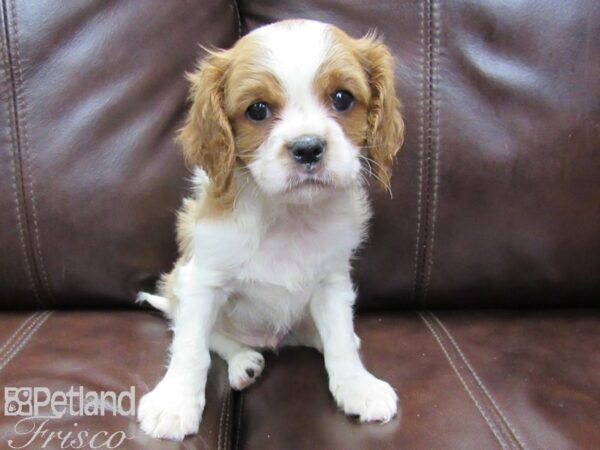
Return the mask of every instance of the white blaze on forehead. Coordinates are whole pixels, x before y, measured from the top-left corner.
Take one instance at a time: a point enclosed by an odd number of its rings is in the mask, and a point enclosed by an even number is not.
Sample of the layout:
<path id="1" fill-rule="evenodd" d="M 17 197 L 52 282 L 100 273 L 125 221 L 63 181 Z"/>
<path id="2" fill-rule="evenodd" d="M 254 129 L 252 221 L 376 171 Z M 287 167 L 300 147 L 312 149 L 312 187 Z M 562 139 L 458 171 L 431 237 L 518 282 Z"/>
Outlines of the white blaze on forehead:
<path id="1" fill-rule="evenodd" d="M 328 25 L 319 22 L 306 20 L 290 20 L 269 25 L 255 30 L 252 34 L 257 37 L 266 50 L 266 60 L 262 62 L 276 76 L 286 93 L 289 101 L 297 101 L 312 94 L 312 83 L 327 55 L 330 44 L 330 35 Z"/>

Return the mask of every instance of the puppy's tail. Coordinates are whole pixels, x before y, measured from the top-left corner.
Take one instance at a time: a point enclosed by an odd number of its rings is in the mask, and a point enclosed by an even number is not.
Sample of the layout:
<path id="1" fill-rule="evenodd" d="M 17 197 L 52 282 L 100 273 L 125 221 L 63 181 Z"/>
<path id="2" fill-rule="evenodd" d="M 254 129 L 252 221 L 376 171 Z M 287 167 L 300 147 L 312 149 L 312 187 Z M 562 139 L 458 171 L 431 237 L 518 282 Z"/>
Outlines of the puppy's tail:
<path id="1" fill-rule="evenodd" d="M 151 304 L 155 308 L 163 312 L 169 319 L 173 318 L 174 307 L 174 303 L 169 298 L 144 292 L 141 292 L 137 294 L 136 303 L 140 303 L 147 302 Z"/>

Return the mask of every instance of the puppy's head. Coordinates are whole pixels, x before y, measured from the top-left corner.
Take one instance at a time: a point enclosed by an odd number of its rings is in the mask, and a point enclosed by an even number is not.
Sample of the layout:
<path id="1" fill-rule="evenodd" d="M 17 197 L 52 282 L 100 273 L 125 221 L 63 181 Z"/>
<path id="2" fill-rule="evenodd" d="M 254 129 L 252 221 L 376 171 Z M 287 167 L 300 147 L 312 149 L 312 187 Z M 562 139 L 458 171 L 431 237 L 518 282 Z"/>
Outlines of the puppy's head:
<path id="1" fill-rule="evenodd" d="M 212 196 L 230 204 L 234 196 L 234 171 L 237 167 L 250 174 L 261 191 L 268 196 L 280 196 L 291 201 L 308 201 L 321 194 L 359 182 L 362 170 L 366 168 L 383 188 L 389 188 L 393 157 L 402 145 L 404 128 L 394 87 L 392 56 L 383 43 L 372 35 L 355 40 L 333 26 L 313 21 L 295 20 L 281 22 L 260 28 L 241 39 L 232 49 L 210 53 L 190 77 L 192 84 L 192 106 L 185 125 L 179 136 L 188 163 L 203 167 L 210 179 Z"/>

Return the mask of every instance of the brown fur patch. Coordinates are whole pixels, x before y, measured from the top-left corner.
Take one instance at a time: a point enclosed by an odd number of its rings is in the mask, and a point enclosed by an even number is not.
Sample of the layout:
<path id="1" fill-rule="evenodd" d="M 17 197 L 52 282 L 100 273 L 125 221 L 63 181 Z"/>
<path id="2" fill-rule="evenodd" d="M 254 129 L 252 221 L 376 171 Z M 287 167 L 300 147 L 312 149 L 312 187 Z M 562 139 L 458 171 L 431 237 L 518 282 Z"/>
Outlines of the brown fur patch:
<path id="1" fill-rule="evenodd" d="M 253 159 L 255 151 L 266 139 L 279 112 L 283 108 L 285 100 L 282 87 L 273 74 L 258 62 L 264 59 L 259 53 L 260 48 L 255 45 L 249 47 L 246 43 L 236 58 L 229 75 L 226 86 L 226 98 L 225 109 L 232 125 L 236 150 L 236 156 L 245 164 L 250 163 Z M 270 118 L 262 122 L 256 122 L 249 119 L 246 115 L 247 108 L 258 101 L 267 102 L 272 114 Z"/>
<path id="2" fill-rule="evenodd" d="M 332 26 L 331 30 L 334 42 L 345 49 L 343 53 L 350 53 L 362 69 L 367 81 L 370 94 L 366 103 L 367 114 L 364 144 L 368 151 L 373 174 L 382 188 L 389 190 L 391 174 L 394 157 L 402 145 L 404 137 L 404 123 L 400 113 L 401 105 L 395 91 L 393 58 L 387 47 L 374 34 L 369 34 L 360 39 L 353 39 L 339 29 Z M 349 114 L 350 121 L 344 127 L 348 136 L 356 143 L 358 138 L 362 137 L 361 115 L 357 114 L 353 116 Z M 355 71 L 355 64 L 352 64 L 352 70 Z M 356 97 L 356 93 L 348 88 Z M 336 55 L 333 59 L 339 59 Z M 347 55 L 344 59 L 349 60 Z M 357 106 L 361 103 L 357 101 Z"/>
<path id="3" fill-rule="evenodd" d="M 192 103 L 186 122 L 179 134 L 178 139 L 182 144 L 186 161 L 193 166 L 201 166 L 208 174 L 210 181 L 202 201 L 202 212 L 211 218 L 224 214 L 231 210 L 236 194 L 233 172 L 236 168 L 252 162 L 256 148 L 265 140 L 270 130 L 272 122 L 284 103 L 283 91 L 277 80 L 266 67 L 261 66 L 260 61 L 264 60 L 260 46 L 253 36 L 245 36 L 232 49 L 209 52 L 205 59 L 200 63 L 196 71 L 187 76 L 192 85 L 190 98 Z M 246 108 L 258 101 L 265 101 L 270 105 L 273 115 L 270 120 L 260 123 L 249 120 L 245 114 Z"/>
<path id="4" fill-rule="evenodd" d="M 201 166 L 207 173 L 211 181 L 208 194 L 219 200 L 220 205 L 219 209 L 227 209 L 233 198 L 232 192 L 233 171 L 235 164 L 233 133 L 223 107 L 224 85 L 225 75 L 233 57 L 230 51 L 211 52 L 201 63 L 198 69 L 187 77 L 192 84 L 190 96 L 192 104 L 184 126 L 180 132 L 178 138 L 183 147 L 184 157 L 189 164 L 195 166 Z"/>
<path id="5" fill-rule="evenodd" d="M 313 84 L 316 95 L 320 98 L 324 105 L 328 106 L 332 114 L 343 128 L 345 133 L 355 145 L 362 147 L 366 145 L 367 117 L 368 106 L 370 102 L 371 93 L 366 74 L 360 62 L 354 54 L 352 41 L 347 38 L 338 38 L 335 27 L 333 33 L 335 38 L 333 44 L 319 70 L 319 74 Z M 341 112 L 335 111 L 331 105 L 332 101 L 331 96 L 336 90 L 346 90 L 354 96 L 354 105 L 350 110 Z"/>

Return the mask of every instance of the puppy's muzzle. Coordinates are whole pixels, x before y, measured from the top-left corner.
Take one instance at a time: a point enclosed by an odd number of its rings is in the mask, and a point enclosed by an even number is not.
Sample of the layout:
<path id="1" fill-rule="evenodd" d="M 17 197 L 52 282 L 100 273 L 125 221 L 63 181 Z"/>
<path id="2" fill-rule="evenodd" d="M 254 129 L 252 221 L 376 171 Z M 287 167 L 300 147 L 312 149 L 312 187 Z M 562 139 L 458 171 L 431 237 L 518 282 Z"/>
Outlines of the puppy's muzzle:
<path id="1" fill-rule="evenodd" d="M 321 161 L 326 150 L 326 141 L 318 136 L 310 135 L 306 135 L 297 138 L 289 142 L 287 145 L 288 150 L 293 160 L 307 168 L 314 167 Z"/>

